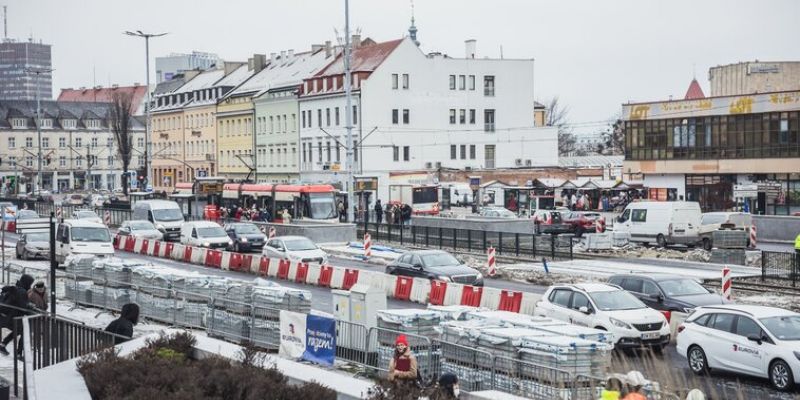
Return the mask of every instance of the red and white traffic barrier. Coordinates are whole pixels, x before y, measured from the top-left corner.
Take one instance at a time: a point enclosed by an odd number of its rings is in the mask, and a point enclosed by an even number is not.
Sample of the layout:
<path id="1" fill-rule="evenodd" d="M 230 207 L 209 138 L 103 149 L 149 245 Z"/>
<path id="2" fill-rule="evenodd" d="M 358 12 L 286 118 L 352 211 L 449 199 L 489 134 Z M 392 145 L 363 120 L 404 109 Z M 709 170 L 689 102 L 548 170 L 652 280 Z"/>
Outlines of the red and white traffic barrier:
<path id="1" fill-rule="evenodd" d="M 749 247 L 754 248 L 758 247 L 757 246 L 757 229 L 755 225 L 750 226 L 750 234 Z"/>
<path id="2" fill-rule="evenodd" d="M 371 257 L 371 236 L 369 233 L 365 233 L 364 236 L 364 254 L 365 258 L 367 258 Z"/>
<path id="3" fill-rule="evenodd" d="M 724 298 L 731 301 L 732 283 L 731 272 L 730 268 L 726 267 L 722 269 L 722 293 Z"/>
<path id="4" fill-rule="evenodd" d="M 104 222 L 106 226 L 110 226 L 111 224 L 111 216 L 110 211 L 106 210 L 104 214 Z"/>
<path id="5" fill-rule="evenodd" d="M 605 218 L 601 216 L 602 217 L 598 217 L 596 221 L 596 233 L 601 233 L 605 232 Z"/>
<path id="6" fill-rule="evenodd" d="M 56 218 L 59 220 L 63 219 L 62 218 L 62 209 L 61 207 L 57 207 L 56 210 Z"/>
<path id="7" fill-rule="evenodd" d="M 275 237 L 276 235 L 276 228 L 274 227 L 269 227 L 268 234 L 268 238 L 271 239 Z"/>
<path id="8" fill-rule="evenodd" d="M 496 265 L 495 248 L 490 246 L 487 250 L 487 265 L 488 275 L 493 278 L 496 274 Z"/>

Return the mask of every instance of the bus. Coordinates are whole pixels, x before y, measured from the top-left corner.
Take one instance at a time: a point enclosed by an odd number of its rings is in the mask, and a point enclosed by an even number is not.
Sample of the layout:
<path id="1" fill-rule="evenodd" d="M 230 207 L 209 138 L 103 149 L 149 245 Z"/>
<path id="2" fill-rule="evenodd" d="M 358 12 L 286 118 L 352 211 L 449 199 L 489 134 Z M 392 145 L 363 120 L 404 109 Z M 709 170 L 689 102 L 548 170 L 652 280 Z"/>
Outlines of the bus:
<path id="1" fill-rule="evenodd" d="M 288 210 L 292 218 L 322 222 L 338 222 L 338 213 L 335 195 L 337 191 L 332 185 L 322 184 L 297 185 L 293 184 L 263 184 L 241 183 L 227 183 L 222 186 L 222 205 L 229 208 L 236 206 L 245 207 L 255 206 L 264 209 L 268 209 L 272 215 L 272 219 L 277 222 L 281 221 L 280 212 L 284 209 Z"/>
<path id="2" fill-rule="evenodd" d="M 400 204 L 409 204 L 412 208 L 412 213 L 416 215 L 438 215 L 440 211 L 440 202 L 441 186 L 437 185 L 421 185 L 400 184 L 396 185 L 390 185 L 390 202 Z"/>

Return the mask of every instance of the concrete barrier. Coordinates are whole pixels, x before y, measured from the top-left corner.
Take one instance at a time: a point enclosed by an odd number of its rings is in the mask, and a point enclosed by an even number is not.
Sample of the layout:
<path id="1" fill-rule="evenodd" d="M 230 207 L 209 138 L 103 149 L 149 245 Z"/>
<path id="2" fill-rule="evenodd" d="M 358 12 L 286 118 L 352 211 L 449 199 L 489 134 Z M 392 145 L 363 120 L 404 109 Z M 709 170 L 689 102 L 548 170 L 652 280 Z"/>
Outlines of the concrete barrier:
<path id="1" fill-rule="evenodd" d="M 758 215 L 753 215 L 753 222 L 757 229 L 759 242 L 767 241 L 768 242 L 788 242 L 793 243 L 796 236 L 800 231 L 800 217 L 790 216 Z"/>

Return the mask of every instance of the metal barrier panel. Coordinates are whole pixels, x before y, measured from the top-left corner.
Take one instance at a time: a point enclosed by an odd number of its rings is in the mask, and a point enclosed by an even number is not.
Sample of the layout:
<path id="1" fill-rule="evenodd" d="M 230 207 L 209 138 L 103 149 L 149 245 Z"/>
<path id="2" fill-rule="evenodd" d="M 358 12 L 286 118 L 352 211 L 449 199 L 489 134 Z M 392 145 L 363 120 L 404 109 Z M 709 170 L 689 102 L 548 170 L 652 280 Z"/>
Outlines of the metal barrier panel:
<path id="1" fill-rule="evenodd" d="M 762 269 L 762 280 L 766 278 L 786 280 L 791 280 L 795 284 L 798 278 L 798 267 L 800 255 L 788 252 L 762 251 L 761 257 Z"/>
<path id="2" fill-rule="evenodd" d="M 437 344 L 440 350 L 440 362 L 439 373 L 452 373 L 459 377 L 459 386 L 467 391 L 493 390 L 493 355 L 487 351 L 472 347 L 464 346 L 447 342 L 442 342 L 438 341 Z"/>
<path id="3" fill-rule="evenodd" d="M 366 326 L 350 322 L 340 320 L 336 320 L 336 357 L 340 359 L 345 360 L 362 365 L 367 365 L 369 331 Z"/>
<path id="4" fill-rule="evenodd" d="M 572 376 L 568 372 L 553 368 L 536 364 L 526 361 L 495 355 L 493 368 L 494 384 L 494 389 L 533 399 L 549 400 L 554 399 L 567 399 L 576 398 L 573 389 L 574 384 Z"/>

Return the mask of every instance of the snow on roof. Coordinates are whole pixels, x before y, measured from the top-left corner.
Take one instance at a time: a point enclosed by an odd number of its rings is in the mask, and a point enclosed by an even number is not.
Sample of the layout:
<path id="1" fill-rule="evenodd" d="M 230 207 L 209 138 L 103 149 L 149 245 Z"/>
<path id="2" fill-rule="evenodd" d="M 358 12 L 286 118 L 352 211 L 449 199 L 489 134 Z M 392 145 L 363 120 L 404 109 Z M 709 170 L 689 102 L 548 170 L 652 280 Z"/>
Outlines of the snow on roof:
<path id="1" fill-rule="evenodd" d="M 224 77 L 224 70 L 220 69 L 213 70 L 205 71 L 199 74 L 179 88 L 174 92 L 177 93 L 190 92 L 213 87 L 217 81 Z"/>
<path id="2" fill-rule="evenodd" d="M 565 180 L 556 178 L 537 178 L 536 181 L 540 183 L 541 183 L 542 186 L 550 188 L 555 188 L 559 187 L 565 183 Z"/>
<path id="3" fill-rule="evenodd" d="M 248 64 L 243 64 L 238 68 L 217 82 L 216 82 L 214 86 L 237 86 L 241 84 L 253 75 L 253 71 L 249 69 Z"/>
<path id="4" fill-rule="evenodd" d="M 395 40 L 369 45 L 364 45 L 353 50 L 351 57 L 351 72 L 372 72 L 385 60 L 404 39 L 397 39 Z M 314 76 L 320 76 L 339 75 L 345 73 L 343 57 L 343 52 L 337 56 L 335 60 Z"/>
<path id="5" fill-rule="evenodd" d="M 276 62 L 269 62 L 264 69 L 235 89 L 230 95 L 234 95 L 253 92 L 260 94 L 270 89 L 291 86 L 299 86 L 305 78 L 311 77 L 327 64 L 331 59 L 327 57 L 324 50 L 319 50 L 313 53 L 309 52 L 298 53 L 290 57 L 282 57 L 278 56 Z"/>

